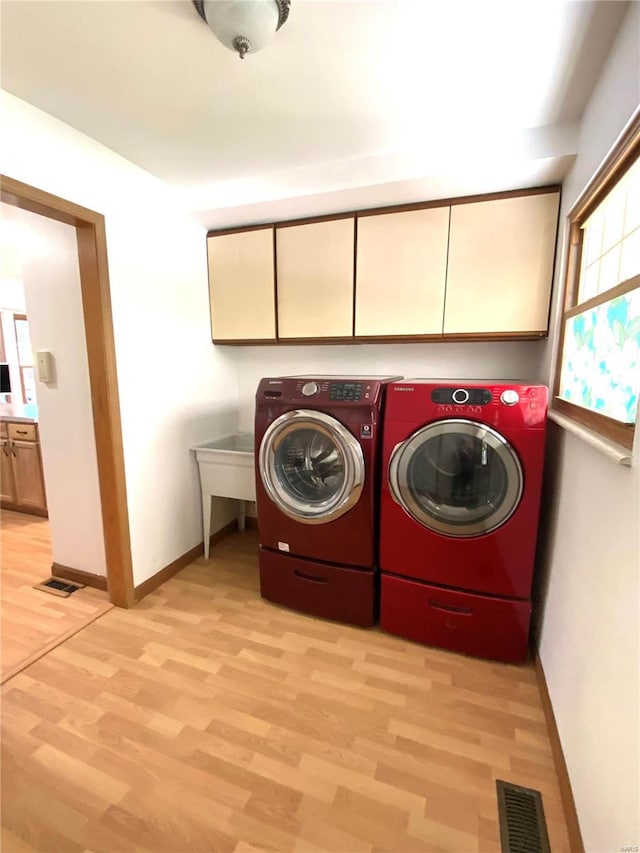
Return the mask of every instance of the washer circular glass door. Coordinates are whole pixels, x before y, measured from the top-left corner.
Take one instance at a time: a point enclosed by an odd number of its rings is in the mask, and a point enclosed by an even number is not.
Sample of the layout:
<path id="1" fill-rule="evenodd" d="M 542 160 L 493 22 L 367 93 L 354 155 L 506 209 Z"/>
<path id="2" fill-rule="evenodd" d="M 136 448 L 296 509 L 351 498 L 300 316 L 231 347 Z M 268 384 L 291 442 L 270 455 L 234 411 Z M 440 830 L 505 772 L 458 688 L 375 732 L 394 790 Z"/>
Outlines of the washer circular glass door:
<path id="1" fill-rule="evenodd" d="M 309 410 L 296 410 L 282 415 L 269 426 L 261 443 L 259 455 L 259 470 L 264 487 L 270 498 L 284 514 L 300 522 L 311 524 L 327 523 L 343 515 L 353 507 L 361 495 L 365 477 L 364 459 L 361 446 L 352 434 L 338 421 L 326 413 Z"/>
<path id="2" fill-rule="evenodd" d="M 429 529 L 454 537 L 470 537 L 489 533 L 506 522 L 518 506 L 523 491 L 523 471 L 515 451 L 505 438 L 489 426 L 464 419 L 450 419 L 429 424 L 395 447 L 389 463 L 389 481 L 392 497 L 418 522 Z"/>

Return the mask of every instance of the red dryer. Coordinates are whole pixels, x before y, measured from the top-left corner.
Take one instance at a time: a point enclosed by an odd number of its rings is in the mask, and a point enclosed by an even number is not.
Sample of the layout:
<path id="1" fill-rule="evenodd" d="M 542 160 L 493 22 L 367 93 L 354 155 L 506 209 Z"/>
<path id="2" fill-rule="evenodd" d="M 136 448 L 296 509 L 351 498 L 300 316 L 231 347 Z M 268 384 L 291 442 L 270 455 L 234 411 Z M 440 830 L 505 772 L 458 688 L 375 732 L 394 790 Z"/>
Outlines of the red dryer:
<path id="1" fill-rule="evenodd" d="M 380 560 L 381 578 L 380 620 L 382 629 L 416 641 L 487 658 L 516 662 L 526 659 L 531 606 L 530 598 L 534 566 L 542 482 L 548 393 L 546 386 L 474 381 L 456 382 L 416 379 L 393 383 L 388 390 L 384 427 Z"/>
<path id="2" fill-rule="evenodd" d="M 371 626 L 377 619 L 377 519 L 379 507 L 379 471 L 384 394 L 387 383 L 396 377 L 349 376 L 345 377 L 300 377 L 262 378 L 257 391 L 255 425 L 256 471 L 256 499 L 259 535 L 259 560 L 261 593 L 264 598 L 303 612 L 358 625 Z"/>

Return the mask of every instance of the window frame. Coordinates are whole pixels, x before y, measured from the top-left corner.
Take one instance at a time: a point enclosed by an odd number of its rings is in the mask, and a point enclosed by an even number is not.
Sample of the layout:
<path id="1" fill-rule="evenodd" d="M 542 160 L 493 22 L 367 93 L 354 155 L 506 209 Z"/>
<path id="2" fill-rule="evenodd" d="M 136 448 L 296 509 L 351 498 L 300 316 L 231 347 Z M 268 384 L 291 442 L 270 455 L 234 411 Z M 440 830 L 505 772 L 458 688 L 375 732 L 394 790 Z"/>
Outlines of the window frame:
<path id="1" fill-rule="evenodd" d="M 640 109 L 638 109 L 609 154 L 585 188 L 567 215 L 569 238 L 565 253 L 565 264 L 559 338 L 555 361 L 552 404 L 552 409 L 589 429 L 602 437 L 632 450 L 636 424 L 625 424 L 610 417 L 577 405 L 559 397 L 566 327 L 567 321 L 577 314 L 611 300 L 640 286 L 640 274 L 580 303 L 578 299 L 583 242 L 582 226 L 640 156 Z"/>
<path id="2" fill-rule="evenodd" d="M 26 314 L 14 313 L 13 316 L 13 331 L 16 347 L 17 365 L 20 378 L 20 388 L 21 404 L 27 404 L 27 398 L 25 382 L 23 372 L 24 367 L 33 367 L 33 357 L 30 365 L 24 365 L 20 358 L 20 348 L 18 342 L 19 339 L 17 322 L 22 321 L 26 322 L 28 325 L 28 318 Z"/>
<path id="3" fill-rule="evenodd" d="M 25 380 L 25 371 L 29 370 L 33 371 L 33 377 L 35 382 L 35 371 L 33 365 L 20 365 L 19 367 L 21 384 L 22 394 L 22 398 L 25 405 L 33 404 L 37 402 L 37 397 L 33 400 L 29 401 L 27 391 L 27 384 Z"/>
<path id="4" fill-rule="evenodd" d="M 30 361 L 28 364 L 22 361 L 20 357 L 20 352 L 18 328 L 18 322 L 25 322 L 28 328 L 29 324 L 28 317 L 26 314 L 13 313 L 13 322 L 16 345 L 17 357 L 19 366 L 33 366 L 33 355 L 31 351 L 29 353 L 31 357 Z M 30 330 L 29 332 L 29 340 L 30 338 Z"/>

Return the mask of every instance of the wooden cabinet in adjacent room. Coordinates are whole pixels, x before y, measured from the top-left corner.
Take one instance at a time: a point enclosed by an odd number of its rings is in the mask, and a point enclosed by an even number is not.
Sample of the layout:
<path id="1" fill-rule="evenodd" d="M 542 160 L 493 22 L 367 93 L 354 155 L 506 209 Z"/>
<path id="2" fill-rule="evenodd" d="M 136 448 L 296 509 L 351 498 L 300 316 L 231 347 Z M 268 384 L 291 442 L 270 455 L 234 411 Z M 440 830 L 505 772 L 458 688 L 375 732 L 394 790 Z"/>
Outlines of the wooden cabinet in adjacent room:
<path id="1" fill-rule="evenodd" d="M 14 423 L 2 423 L 2 437 L 0 437 L 2 486 L 1 502 L 3 507 L 39 515 L 47 515 L 47 507 L 37 423 Z"/>
<path id="2" fill-rule="evenodd" d="M 534 333 L 547 334 L 560 192 L 552 191 L 452 205 L 451 214 L 444 323 L 444 334 L 475 334 Z"/>
<path id="3" fill-rule="evenodd" d="M 207 237 L 212 337 L 214 342 L 237 341 L 262 341 L 275 340 L 276 336 L 273 226 L 212 235 Z"/>
<path id="4" fill-rule="evenodd" d="M 13 473 L 12 456 L 8 437 L 7 424 L 2 422 L 0 425 L 0 501 L 3 503 L 15 503 L 15 489 Z"/>
<path id="5" fill-rule="evenodd" d="M 278 299 L 278 334 L 281 339 L 308 339 L 351 337 L 353 333 L 354 228 L 354 217 L 276 228 L 277 289 Z"/>
<path id="6" fill-rule="evenodd" d="M 450 207 L 446 206 L 358 217 L 357 235 L 355 336 L 393 336 L 438 335 L 442 333 L 447 264 L 447 252 Z"/>

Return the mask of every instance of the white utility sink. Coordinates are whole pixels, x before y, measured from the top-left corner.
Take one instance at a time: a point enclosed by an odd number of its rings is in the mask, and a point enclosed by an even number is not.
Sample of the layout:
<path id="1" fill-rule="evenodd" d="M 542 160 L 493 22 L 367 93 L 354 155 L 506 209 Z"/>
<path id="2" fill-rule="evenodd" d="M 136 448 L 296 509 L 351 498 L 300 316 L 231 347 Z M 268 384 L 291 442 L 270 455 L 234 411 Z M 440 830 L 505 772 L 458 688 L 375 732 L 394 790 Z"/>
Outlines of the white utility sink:
<path id="1" fill-rule="evenodd" d="M 249 433 L 237 433 L 218 438 L 192 447 L 198 462 L 201 486 L 204 541 L 204 555 L 208 560 L 209 554 L 211 510 L 211 498 L 215 496 L 236 499 L 238 503 L 238 525 L 240 530 L 244 529 L 246 516 L 245 501 L 255 501 L 254 436 Z"/>

